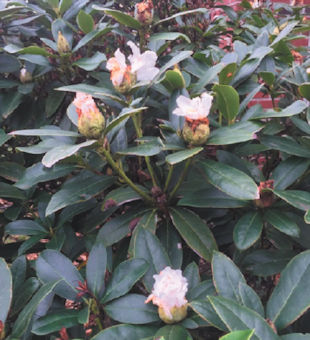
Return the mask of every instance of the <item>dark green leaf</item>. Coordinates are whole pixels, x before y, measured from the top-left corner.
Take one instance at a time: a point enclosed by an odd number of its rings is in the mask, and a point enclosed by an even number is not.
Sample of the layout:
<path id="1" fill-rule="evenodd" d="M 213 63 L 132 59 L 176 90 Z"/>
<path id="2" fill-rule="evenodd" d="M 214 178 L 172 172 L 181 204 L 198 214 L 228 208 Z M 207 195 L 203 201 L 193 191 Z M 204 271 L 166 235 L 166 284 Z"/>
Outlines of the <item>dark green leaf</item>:
<path id="1" fill-rule="evenodd" d="M 12 277 L 11 272 L 7 264 L 3 258 L 0 258 L 0 288 L 1 286 L 0 293 L 0 320 L 4 326 L 10 307 L 12 298 Z"/>
<path id="2" fill-rule="evenodd" d="M 74 300 L 77 298 L 77 288 L 79 282 L 84 282 L 82 277 L 76 268 L 71 261 L 65 256 L 59 252 L 55 250 L 44 250 L 40 255 L 36 262 L 36 268 L 37 274 L 40 280 L 45 283 L 56 282 L 54 281 L 62 280 L 54 287 L 53 287 L 56 294 L 67 299 Z"/>
<path id="3" fill-rule="evenodd" d="M 3 198 L 9 198 L 23 200 L 25 199 L 25 194 L 20 190 L 9 184 L 0 182 L 0 197 Z"/>
<path id="4" fill-rule="evenodd" d="M 158 315 L 157 308 L 151 304 L 145 304 L 146 297 L 144 295 L 134 294 L 128 294 L 110 303 L 104 307 L 105 312 L 114 320 L 124 323 L 139 324 L 144 324 L 159 321 L 159 317 Z"/>
<path id="5" fill-rule="evenodd" d="M 298 209 L 306 211 L 310 209 L 310 193 L 305 191 L 297 190 L 278 190 L 274 189 L 273 192 L 279 197 L 291 205 Z"/>
<path id="6" fill-rule="evenodd" d="M 204 149 L 201 147 L 197 147 L 195 148 L 189 149 L 176 152 L 171 154 L 166 157 L 166 162 L 172 165 L 179 163 L 185 160 L 194 156 L 202 151 Z"/>
<path id="7" fill-rule="evenodd" d="M 204 221 L 197 215 L 191 211 L 183 208 L 173 208 L 169 210 L 172 221 L 174 225 L 185 241 L 196 253 L 207 261 L 211 261 L 212 253 L 217 247 L 214 237 L 212 233 Z"/>
<path id="8" fill-rule="evenodd" d="M 284 109 L 280 111 L 270 110 L 265 111 L 267 112 L 261 112 L 261 111 L 251 117 L 251 119 L 272 118 L 276 118 L 293 116 L 298 114 L 305 110 L 308 106 L 305 102 L 301 100 L 298 100 L 288 106 Z"/>
<path id="9" fill-rule="evenodd" d="M 237 64 L 235 63 L 231 63 L 227 65 L 226 65 L 219 74 L 219 83 L 222 85 L 228 85 L 233 77 L 235 73 L 237 68 Z"/>
<path id="10" fill-rule="evenodd" d="M 232 86 L 228 85 L 217 85 L 217 84 L 213 86 L 213 90 L 215 91 L 216 95 L 216 97 L 217 105 L 220 111 L 229 123 L 233 122 L 237 115 L 239 111 L 239 95 L 238 93 Z"/>
<path id="11" fill-rule="evenodd" d="M 87 71 L 92 71 L 94 70 L 100 66 L 102 62 L 106 61 L 106 57 L 105 54 L 102 53 L 97 51 L 92 57 L 86 58 L 82 58 L 73 63 L 73 65 L 77 66 Z"/>
<path id="12" fill-rule="evenodd" d="M 39 235 L 43 236 L 43 235 L 48 233 L 48 231 L 42 226 L 36 222 L 32 220 L 18 220 L 7 224 L 5 228 L 5 233 L 12 235 L 30 235 L 28 236 L 35 235 Z"/>
<path id="13" fill-rule="evenodd" d="M 263 222 L 260 213 L 253 211 L 254 212 L 249 212 L 242 216 L 238 221 L 234 228 L 233 236 L 235 244 L 236 244 L 237 248 L 241 250 L 245 250 L 254 244 L 259 238 L 261 234 L 263 227 Z"/>
<path id="14" fill-rule="evenodd" d="M 107 261 L 107 254 L 106 249 L 103 242 L 96 242 L 93 246 L 89 254 L 86 267 L 86 277 L 87 285 L 89 289 L 93 294 L 96 298 L 100 299 L 104 290 L 105 282 L 105 276 Z"/>
<path id="15" fill-rule="evenodd" d="M 300 94 L 305 98 L 308 100 L 310 100 L 310 83 L 305 83 L 301 85 L 300 85 L 298 89 Z"/>
<path id="16" fill-rule="evenodd" d="M 273 209 L 268 209 L 264 214 L 264 219 L 274 227 L 280 231 L 290 236 L 295 237 L 299 237 L 300 231 L 298 225 L 287 215 L 283 212 L 279 210 Z"/>
<path id="17" fill-rule="evenodd" d="M 79 11 L 77 18 L 77 22 L 80 29 L 86 34 L 92 31 L 94 27 L 94 21 L 91 15 L 82 10 Z"/>
<path id="18" fill-rule="evenodd" d="M 222 163 L 216 162 L 212 160 L 206 160 L 200 163 L 202 167 L 208 178 L 209 182 L 220 190 L 233 197 L 243 200 L 253 200 L 259 198 L 258 188 L 254 181 L 249 176 L 242 172 L 232 167 Z"/>
<path id="19" fill-rule="evenodd" d="M 133 286 L 146 272 L 149 267 L 147 263 L 144 259 L 135 258 L 123 262 L 117 266 L 113 273 L 112 277 L 107 286 L 103 297 L 100 303 L 106 303 L 127 293 Z"/>
<path id="20" fill-rule="evenodd" d="M 234 331 L 220 338 L 219 340 L 249 340 L 251 339 L 253 334 L 254 334 L 254 330 L 243 330 L 241 331 Z"/>
<path id="21" fill-rule="evenodd" d="M 310 287 L 307 283 L 310 279 L 310 251 L 305 251 L 293 258 L 289 263 L 281 274 L 280 279 L 273 292 L 267 304 L 267 317 L 272 320 L 272 321 L 279 330 L 283 329 L 300 317 L 310 306 Z"/>
<path id="22" fill-rule="evenodd" d="M 146 338 L 155 334 L 157 327 L 156 328 L 145 326 L 140 326 L 121 324 L 107 328 L 90 339 L 93 340 L 118 340 L 122 339 L 131 340 L 138 340 Z"/>
<path id="23" fill-rule="evenodd" d="M 162 336 L 164 340 L 191 340 L 193 339 L 190 334 L 183 326 L 179 325 L 166 325 L 158 330 L 155 335 L 155 338 L 161 339 Z"/>

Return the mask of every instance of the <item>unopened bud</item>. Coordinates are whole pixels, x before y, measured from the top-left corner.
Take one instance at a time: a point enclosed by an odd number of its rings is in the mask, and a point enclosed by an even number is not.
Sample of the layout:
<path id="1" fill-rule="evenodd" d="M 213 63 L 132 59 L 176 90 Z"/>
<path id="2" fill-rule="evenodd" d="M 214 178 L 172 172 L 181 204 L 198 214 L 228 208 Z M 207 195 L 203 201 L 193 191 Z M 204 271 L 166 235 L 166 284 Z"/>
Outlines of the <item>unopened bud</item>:
<path id="1" fill-rule="evenodd" d="M 269 207 L 273 204 L 274 200 L 274 195 L 272 191 L 267 189 L 273 189 L 274 185 L 274 180 L 266 180 L 268 181 L 260 182 L 259 188 L 258 186 L 259 194 L 260 198 L 254 201 L 256 206 L 260 208 L 265 208 Z"/>
<path id="2" fill-rule="evenodd" d="M 19 77 L 21 82 L 24 83 L 31 82 L 32 80 L 32 76 L 30 72 L 29 73 L 25 67 L 20 70 L 20 77 Z"/>
<path id="3" fill-rule="evenodd" d="M 158 313 L 161 320 L 168 324 L 171 324 L 176 323 L 184 319 L 187 315 L 187 304 L 184 305 L 180 307 L 175 306 L 170 309 L 170 313 L 166 313 L 164 308 L 160 307 L 158 307 Z"/>
<path id="4" fill-rule="evenodd" d="M 130 67 L 128 67 L 124 73 L 122 82 L 118 85 L 115 84 L 114 86 L 117 91 L 124 94 L 129 93 L 132 88 L 136 83 L 136 75 L 132 73 Z"/>
<path id="5" fill-rule="evenodd" d="M 71 50 L 68 42 L 64 35 L 60 32 L 62 31 L 58 31 L 57 47 L 58 51 L 60 54 L 64 54 L 70 52 L 70 50 Z"/>
<path id="6" fill-rule="evenodd" d="M 183 139 L 188 143 L 194 146 L 200 146 L 206 143 L 206 142 L 209 137 L 210 133 L 209 122 L 207 118 L 199 120 L 192 120 L 186 119 L 182 132 Z"/>
<path id="7" fill-rule="evenodd" d="M 148 25 L 152 23 L 153 19 L 154 7 L 152 1 L 153 0 L 145 0 L 141 2 L 136 4 L 135 7 L 135 19 L 139 21 L 142 25 Z"/>
<path id="8" fill-rule="evenodd" d="M 78 115 L 78 128 L 80 133 L 86 137 L 90 139 L 98 139 L 101 137 L 105 127 L 105 120 L 103 116 L 100 112 L 95 103 L 91 95 L 86 95 L 88 94 L 78 92 L 74 101 Z"/>

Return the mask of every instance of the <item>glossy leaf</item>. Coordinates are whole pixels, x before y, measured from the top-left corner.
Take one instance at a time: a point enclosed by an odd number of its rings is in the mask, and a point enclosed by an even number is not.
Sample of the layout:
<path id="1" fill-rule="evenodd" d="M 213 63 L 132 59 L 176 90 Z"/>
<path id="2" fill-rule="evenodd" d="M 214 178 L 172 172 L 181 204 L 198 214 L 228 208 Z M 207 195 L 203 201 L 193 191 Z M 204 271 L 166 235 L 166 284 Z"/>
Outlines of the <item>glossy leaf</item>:
<path id="1" fill-rule="evenodd" d="M 107 286 L 102 299 L 100 303 L 106 303 L 114 299 L 126 294 L 133 286 L 146 272 L 149 266 L 145 259 L 135 258 L 123 262 L 116 267 L 113 273 L 112 277 Z"/>
<path id="2" fill-rule="evenodd" d="M 310 209 L 310 193 L 305 191 L 297 190 L 278 190 L 274 189 L 273 191 L 275 195 L 276 195 L 291 205 L 298 209 L 306 211 Z"/>
<path id="3" fill-rule="evenodd" d="M 234 331 L 220 338 L 219 340 L 250 340 L 254 332 L 254 330 L 242 330 L 240 331 Z"/>
<path id="4" fill-rule="evenodd" d="M 92 71 L 99 67 L 105 60 L 106 62 L 106 58 L 105 54 L 102 53 L 97 51 L 92 57 L 86 58 L 82 58 L 73 63 L 73 65 L 83 69 L 87 71 Z"/>
<path id="5" fill-rule="evenodd" d="M 80 136 L 77 132 L 60 130 L 61 129 L 53 129 L 44 128 L 40 129 L 32 129 L 18 130 L 10 132 L 10 135 L 29 136 L 54 136 L 73 137 L 78 137 Z"/>
<path id="6" fill-rule="evenodd" d="M 305 83 L 301 85 L 300 85 L 298 89 L 300 94 L 305 98 L 308 100 L 310 100 L 310 83 Z"/>
<path id="7" fill-rule="evenodd" d="M 154 335 L 156 331 L 157 327 L 142 326 L 138 326 L 125 324 L 120 324 L 107 328 L 90 339 L 93 340 L 121 340 L 119 339 L 134 340 L 143 339 Z"/>
<path id="8" fill-rule="evenodd" d="M 61 280 L 55 287 L 53 286 L 55 293 L 62 297 L 72 300 L 76 300 L 78 291 L 77 289 L 79 282 L 84 282 L 84 280 L 76 268 L 71 261 L 71 260 L 59 252 L 55 250 L 44 250 L 40 255 L 36 262 L 36 268 L 37 274 L 40 280 L 44 283 L 48 283 L 57 281 Z"/>
<path id="9" fill-rule="evenodd" d="M 11 336 L 14 340 L 14 338 L 20 339 L 27 329 L 36 310 L 41 301 L 43 301 L 46 296 L 52 292 L 55 287 L 60 281 L 54 281 L 45 284 L 37 291 L 30 301 L 18 316 L 17 320 L 15 322 L 12 332 Z"/>
<path id="10" fill-rule="evenodd" d="M 144 324 L 159 321 L 157 309 L 154 305 L 145 303 L 146 298 L 144 295 L 134 294 L 128 294 L 110 303 L 104 307 L 105 312 L 114 320 L 124 323 L 139 324 Z"/>
<path id="11" fill-rule="evenodd" d="M 42 226 L 36 222 L 32 220 L 18 220 L 9 223 L 6 225 L 5 230 L 6 233 L 12 235 L 30 235 L 28 236 L 37 235 L 41 235 L 43 239 L 44 235 L 48 233 L 48 231 Z"/>
<path id="12" fill-rule="evenodd" d="M 206 175 L 209 182 L 220 190 L 233 197 L 243 200 L 251 200 L 259 198 L 258 188 L 254 181 L 250 177 L 244 173 L 232 167 L 222 163 L 216 162 L 212 160 L 205 160 L 200 163 Z"/>
<path id="13" fill-rule="evenodd" d="M 86 276 L 87 286 L 89 290 L 93 293 L 95 297 L 100 298 L 104 290 L 105 284 L 105 277 L 107 261 L 107 254 L 106 249 L 103 242 L 96 242 L 91 249 L 88 258 L 86 268 Z"/>
<path id="14" fill-rule="evenodd" d="M 195 148 L 189 149 L 176 152 L 171 154 L 166 157 L 166 162 L 172 165 L 179 163 L 185 160 L 194 156 L 202 151 L 204 149 L 201 147 L 197 147 Z"/>
<path id="15" fill-rule="evenodd" d="M 158 330 L 155 335 L 155 338 L 159 338 L 162 337 L 166 340 L 191 340 L 193 339 L 188 331 L 183 326 L 179 325 L 166 325 Z"/>
<path id="16" fill-rule="evenodd" d="M 267 317 L 272 320 L 272 321 L 279 330 L 283 329 L 300 317 L 310 306 L 310 301 L 309 286 L 307 283 L 310 278 L 310 251 L 304 251 L 292 259 L 281 274 L 280 279 L 271 296 L 267 304 Z"/>
<path id="17" fill-rule="evenodd" d="M 214 85 L 213 88 L 216 94 L 216 99 L 217 105 L 220 111 L 229 123 L 233 121 L 238 113 L 239 111 L 239 95 L 238 93 L 232 86 L 228 85 Z"/>
<path id="18" fill-rule="evenodd" d="M 80 29 L 86 34 L 92 31 L 94 27 L 94 21 L 91 15 L 82 10 L 79 11 L 77 18 L 77 22 Z"/>
<path id="19" fill-rule="evenodd" d="M 293 116 L 298 114 L 305 110 L 308 106 L 305 102 L 301 100 L 298 100 L 293 103 L 280 111 L 270 110 L 265 111 L 267 112 L 260 112 L 257 114 L 251 117 L 251 119 L 272 118 L 272 117 L 276 118 Z"/>
<path id="20" fill-rule="evenodd" d="M 93 175 L 80 180 L 68 183 L 65 183 L 61 190 L 60 190 L 55 194 L 52 197 L 46 209 L 46 216 L 50 215 L 55 212 L 67 206 L 80 202 L 89 200 L 92 197 L 98 194 L 113 184 L 115 180 L 112 176 L 103 176 Z"/>
<path id="21" fill-rule="evenodd" d="M 290 236 L 295 237 L 299 237 L 300 231 L 298 225 L 287 215 L 283 212 L 279 210 L 273 209 L 268 209 L 264 214 L 264 219 L 266 220 L 273 226 L 280 231 Z"/>
<path id="22" fill-rule="evenodd" d="M 209 299 L 213 307 L 216 311 L 223 321 L 231 331 L 243 329 L 255 329 L 251 340 L 264 340 L 268 339 L 273 340 L 279 340 L 279 336 L 275 333 L 265 320 L 258 314 L 252 310 L 246 307 L 240 305 L 232 300 L 221 297 L 214 297 L 208 296 Z"/>
<path id="23" fill-rule="evenodd" d="M 241 250 L 245 250 L 255 243 L 259 238 L 261 234 L 263 227 L 263 222 L 261 216 L 259 212 L 248 212 L 240 218 L 234 228 L 233 236 L 235 244 L 236 244 L 237 248 Z"/>
<path id="24" fill-rule="evenodd" d="M 255 137 L 255 133 L 262 129 L 264 125 L 251 122 L 239 122 L 230 126 L 224 127 L 219 128 L 215 130 L 213 130 L 207 144 L 212 145 L 224 145 L 233 144 L 250 140 L 253 140 Z"/>
<path id="25" fill-rule="evenodd" d="M 170 214 L 171 218 L 174 225 L 185 241 L 196 253 L 207 261 L 211 261 L 212 253 L 217 247 L 214 237 L 212 233 L 204 221 L 197 215 L 191 211 L 183 208 L 170 208 Z"/>
<path id="26" fill-rule="evenodd" d="M 0 293 L 0 320 L 4 326 L 10 307 L 12 298 L 12 277 L 11 272 L 7 264 L 3 258 L 0 258 L 0 288 L 1 286 Z"/>

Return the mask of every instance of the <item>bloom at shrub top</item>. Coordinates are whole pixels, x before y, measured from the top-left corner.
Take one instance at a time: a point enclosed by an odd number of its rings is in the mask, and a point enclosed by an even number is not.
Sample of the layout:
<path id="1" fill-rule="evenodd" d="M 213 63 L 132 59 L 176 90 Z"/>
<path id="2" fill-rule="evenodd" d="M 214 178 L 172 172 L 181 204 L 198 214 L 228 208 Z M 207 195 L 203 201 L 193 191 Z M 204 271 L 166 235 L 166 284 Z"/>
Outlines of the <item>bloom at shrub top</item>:
<path id="1" fill-rule="evenodd" d="M 108 59 L 106 66 L 111 73 L 111 80 L 113 84 L 120 92 L 124 92 L 129 90 L 131 86 L 133 86 L 136 80 L 140 82 L 147 82 L 153 80 L 156 75 L 158 74 L 159 70 L 155 65 L 157 60 L 157 56 L 155 52 L 151 51 L 147 51 L 143 53 L 141 53 L 139 48 L 131 41 L 127 43 L 130 47 L 133 53 L 128 58 L 131 65 L 127 65 L 125 56 L 118 48 L 116 51 L 113 58 Z"/>
<path id="2" fill-rule="evenodd" d="M 168 323 L 172 323 L 177 322 L 185 318 L 187 310 L 187 301 L 185 297 L 188 289 L 188 283 L 186 278 L 182 276 L 182 270 L 175 270 L 168 266 L 159 273 L 159 275 L 154 275 L 155 282 L 153 288 L 152 292 L 144 303 L 152 302 L 158 306 L 159 315 L 164 322 Z"/>
<path id="3" fill-rule="evenodd" d="M 196 97 L 192 99 L 186 97 L 182 95 L 179 96 L 176 101 L 177 105 L 177 109 L 174 109 L 173 114 L 186 117 L 192 120 L 196 120 L 203 119 L 207 117 L 210 111 L 212 103 L 213 97 L 206 92 L 203 92 L 200 97 Z"/>

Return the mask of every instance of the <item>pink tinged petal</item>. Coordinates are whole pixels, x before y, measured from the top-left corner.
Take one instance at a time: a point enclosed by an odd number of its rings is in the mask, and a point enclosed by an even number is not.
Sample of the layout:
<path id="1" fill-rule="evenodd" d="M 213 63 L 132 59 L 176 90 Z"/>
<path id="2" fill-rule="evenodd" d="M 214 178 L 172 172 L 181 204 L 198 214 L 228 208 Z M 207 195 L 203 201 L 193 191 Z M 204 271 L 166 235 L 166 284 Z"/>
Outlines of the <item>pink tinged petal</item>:
<path id="1" fill-rule="evenodd" d="M 177 104 L 180 108 L 185 107 L 191 107 L 192 105 L 192 101 L 191 99 L 186 97 L 182 95 L 181 95 L 177 98 L 176 102 Z"/>
<path id="2" fill-rule="evenodd" d="M 106 64 L 106 68 L 110 71 L 115 68 L 118 67 L 119 64 L 118 63 L 117 59 L 114 57 L 113 57 L 109 59 L 108 60 Z"/>
<path id="3" fill-rule="evenodd" d="M 117 60 L 120 67 L 120 68 L 125 69 L 126 69 L 126 66 L 127 68 L 125 56 L 118 48 L 115 53 L 115 57 Z"/>
<path id="4" fill-rule="evenodd" d="M 154 67 L 156 63 L 157 59 L 157 54 L 155 52 L 151 51 L 146 51 L 141 55 L 141 59 L 142 59 L 144 65 L 150 67 Z"/>
<path id="5" fill-rule="evenodd" d="M 172 113 L 179 116 L 184 116 L 187 114 L 181 110 L 183 109 L 181 109 L 177 107 L 178 108 L 174 109 Z"/>

